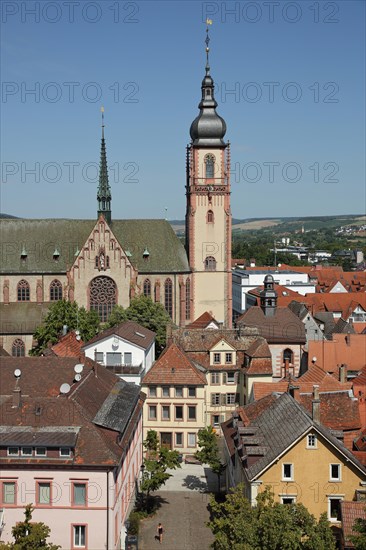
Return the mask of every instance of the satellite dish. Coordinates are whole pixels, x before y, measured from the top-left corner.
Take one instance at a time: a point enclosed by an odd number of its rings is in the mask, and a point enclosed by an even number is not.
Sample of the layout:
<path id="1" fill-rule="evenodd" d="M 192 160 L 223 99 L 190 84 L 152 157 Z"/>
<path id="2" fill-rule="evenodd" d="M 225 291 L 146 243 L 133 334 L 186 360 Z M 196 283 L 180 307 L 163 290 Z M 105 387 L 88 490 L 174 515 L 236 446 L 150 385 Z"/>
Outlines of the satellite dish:
<path id="1" fill-rule="evenodd" d="M 82 377 L 81 374 L 77 373 L 74 378 L 74 380 L 78 382 L 80 381 Z"/>
<path id="2" fill-rule="evenodd" d="M 75 373 L 79 374 L 83 371 L 84 365 L 82 364 L 76 364 L 74 368 Z"/>
<path id="3" fill-rule="evenodd" d="M 60 387 L 60 394 L 66 394 L 70 391 L 71 387 L 68 383 L 63 383 Z"/>
<path id="4" fill-rule="evenodd" d="M 21 370 L 20 369 L 16 369 L 14 372 L 14 376 L 17 378 L 20 378 L 21 374 Z"/>

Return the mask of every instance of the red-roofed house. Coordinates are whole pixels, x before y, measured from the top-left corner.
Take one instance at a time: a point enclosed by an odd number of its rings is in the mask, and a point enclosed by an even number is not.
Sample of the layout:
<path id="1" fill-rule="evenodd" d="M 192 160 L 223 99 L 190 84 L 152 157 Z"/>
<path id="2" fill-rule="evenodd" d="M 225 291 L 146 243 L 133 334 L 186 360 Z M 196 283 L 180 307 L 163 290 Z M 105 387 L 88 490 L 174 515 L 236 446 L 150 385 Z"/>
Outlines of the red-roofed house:
<path id="1" fill-rule="evenodd" d="M 209 312 L 205 312 L 199 317 L 194 321 L 191 324 L 187 325 L 187 328 L 192 329 L 217 329 L 221 326 L 220 325 L 216 320 Z"/>
<path id="2" fill-rule="evenodd" d="M 342 501 L 340 508 L 342 525 L 341 544 L 341 550 L 352 550 L 355 548 L 350 538 L 353 535 L 357 534 L 353 529 L 355 522 L 357 518 L 361 518 L 362 520 L 366 521 L 366 502 L 364 501 L 355 502 L 351 501 Z"/>
<path id="3" fill-rule="evenodd" d="M 118 550 L 125 542 L 125 521 L 133 504 L 135 488 L 142 460 L 142 418 L 143 396 L 139 387 L 125 382 L 87 357 L 82 365 L 74 358 L 49 356 L 26 358 L 2 358 L 0 393 L 0 493 L 1 497 L 0 528 L 1 541 L 12 541 L 11 527 L 24 519 L 24 506 L 32 502 L 34 507 L 33 520 L 50 526 L 52 542 L 66 549 L 81 548 Z"/>
<path id="4" fill-rule="evenodd" d="M 185 352 L 180 349 L 176 344 L 172 343 L 162 354 L 142 380 L 142 390 L 147 396 L 144 406 L 144 439 L 148 430 L 153 429 L 158 433 L 161 445 L 177 450 L 183 455 L 192 454 L 197 450 L 197 435 L 199 430 L 207 425 L 206 420 L 205 391 L 206 382 L 205 369 L 201 370 L 194 365 Z"/>

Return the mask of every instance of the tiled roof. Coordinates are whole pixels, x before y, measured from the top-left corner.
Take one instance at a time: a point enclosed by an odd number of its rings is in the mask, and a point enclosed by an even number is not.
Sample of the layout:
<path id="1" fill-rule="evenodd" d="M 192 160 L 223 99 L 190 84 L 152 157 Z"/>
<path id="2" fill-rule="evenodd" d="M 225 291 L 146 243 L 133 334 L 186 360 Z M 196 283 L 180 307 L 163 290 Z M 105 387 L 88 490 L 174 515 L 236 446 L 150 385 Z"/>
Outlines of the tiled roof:
<path id="1" fill-rule="evenodd" d="M 138 386 L 124 382 L 101 366 L 87 358 L 83 360 L 84 366 L 80 383 L 74 381 L 75 374 L 74 367 L 78 361 L 74 358 L 49 356 L 49 357 L 15 358 L 2 358 L 0 369 L 1 374 L 0 425 L 3 432 L 17 437 L 18 442 L 24 435 L 24 442 L 29 441 L 29 433 L 37 439 L 58 443 L 69 433 L 69 437 L 77 437 L 74 457 L 56 461 L 61 464 L 83 465 L 114 466 L 120 462 L 125 436 L 130 426 L 128 420 L 142 410 L 142 400 Z M 14 408 L 8 405 L 13 402 L 13 392 L 16 383 L 21 392 L 21 406 Z M 1 458 L 4 464 L 26 463 L 20 457 Z M 35 463 L 47 466 L 47 459 L 34 458 L 27 459 L 27 464 Z M 72 387 L 67 394 L 60 394 L 60 385 L 67 383 Z M 17 383 L 14 377 L 14 369 L 21 369 L 21 375 Z M 118 444 L 117 439 L 122 433 L 122 442 Z"/>
<path id="2" fill-rule="evenodd" d="M 308 353 L 309 363 L 316 356 L 316 364 L 327 372 L 338 375 L 339 365 L 346 364 L 349 371 L 360 371 L 366 364 L 366 335 L 358 334 L 351 334 L 347 335 L 341 334 L 333 334 L 333 340 L 315 341 L 308 341 Z"/>
<path id="3" fill-rule="evenodd" d="M 142 380 L 142 385 L 149 384 L 203 385 L 207 384 L 205 375 L 197 369 L 187 355 L 173 342 L 165 351 L 153 365 Z"/>
<path id="4" fill-rule="evenodd" d="M 293 444 L 311 429 L 315 430 L 329 442 L 336 450 L 342 454 L 359 469 L 366 478 L 366 470 L 357 460 L 351 452 L 347 449 L 332 435 L 328 429 L 313 421 L 305 409 L 288 394 L 285 393 L 281 395 L 273 394 L 238 410 L 241 421 L 248 428 L 252 428 L 256 437 L 261 438 L 264 456 L 250 457 L 243 463 L 245 474 L 249 480 L 254 480 Z M 227 430 L 233 426 L 232 420 L 222 425 L 225 438 L 229 445 L 228 439 L 233 436 Z M 243 446 L 243 458 L 245 459 L 246 435 L 240 436 Z M 238 433 L 240 434 L 240 424 L 238 424 Z"/>
<path id="5" fill-rule="evenodd" d="M 173 330 L 172 335 L 172 341 L 178 345 L 182 349 L 186 352 L 207 352 L 219 341 L 223 339 L 229 344 L 237 350 L 246 350 L 255 341 L 259 334 L 257 328 L 245 328 L 241 327 L 240 330 L 220 328 L 216 330 L 195 329 L 191 330 L 186 327 Z"/>
<path id="6" fill-rule="evenodd" d="M 269 344 L 274 343 L 305 343 L 306 341 L 304 325 L 296 315 L 288 308 L 277 307 L 274 316 L 266 316 L 260 307 L 251 307 L 242 315 L 237 319 L 236 324 L 246 327 L 253 327 L 258 328 L 260 335 L 266 339 Z"/>
<path id="7" fill-rule="evenodd" d="M 67 269 L 75 261 L 75 251 L 82 250 L 97 221 L 93 220 L 57 219 L 3 219 L 1 231 L 3 241 L 12 243 L 12 252 L 4 251 L 4 256 L 0 258 L 0 266 L 1 272 L 6 274 L 17 273 L 24 275 L 28 273 L 65 273 Z M 112 220 L 110 226 L 112 231 L 125 252 L 128 250 L 132 255 L 128 258 L 134 267 L 141 273 L 190 272 L 186 253 L 183 245 L 167 221 L 154 219 L 148 220 L 144 219 L 136 220 Z M 53 256 L 53 252 L 56 247 L 61 253 L 56 262 Z M 20 256 L 23 246 L 28 254 L 24 262 Z M 148 262 L 144 259 L 143 253 L 146 247 L 149 252 Z"/>
<path id="8" fill-rule="evenodd" d="M 355 430 L 360 429 L 361 423 L 357 399 L 355 399 L 349 396 L 348 392 L 333 392 L 319 393 L 320 405 L 320 420 L 322 425 L 334 430 Z M 310 394 L 304 394 L 300 393 L 300 402 L 309 413 L 311 413 L 313 396 Z"/>
<path id="9" fill-rule="evenodd" d="M 37 328 L 43 321 L 48 312 L 51 303 L 38 304 L 33 302 L 17 302 L 8 304 L 0 303 L 0 334 L 33 334 Z"/>
<path id="10" fill-rule="evenodd" d="M 0 357 L 9 357 L 10 355 L 1 345 L 0 348 Z"/>
<path id="11" fill-rule="evenodd" d="M 113 327 L 107 329 L 103 331 L 84 344 L 84 349 L 111 336 L 116 335 L 125 340 L 132 343 L 145 350 L 149 348 L 155 339 L 156 334 L 152 331 L 133 321 L 127 320 Z"/>
<path id="12" fill-rule="evenodd" d="M 208 312 L 204 312 L 203 314 L 187 326 L 187 328 L 192 329 L 205 329 L 210 323 L 214 323 L 219 329 L 219 324 L 213 316 Z"/>
<path id="13" fill-rule="evenodd" d="M 67 333 L 67 334 L 60 338 L 60 340 L 50 348 L 55 355 L 61 357 L 80 357 L 82 353 L 81 349 L 83 345 L 83 341 L 76 335 L 75 331 L 71 331 Z"/>
<path id="14" fill-rule="evenodd" d="M 365 502 L 359 502 L 341 501 L 340 506 L 341 514 L 342 528 L 345 545 L 348 548 L 353 548 L 354 546 L 349 537 L 358 534 L 353 531 L 353 527 L 357 518 L 360 518 L 366 521 L 366 517 Z"/>
<path id="15" fill-rule="evenodd" d="M 263 338 L 259 338 L 246 350 L 245 354 L 251 358 L 249 366 L 246 371 L 246 374 L 251 375 L 272 375 L 273 371 L 272 366 L 272 358 L 270 350 L 267 342 Z"/>

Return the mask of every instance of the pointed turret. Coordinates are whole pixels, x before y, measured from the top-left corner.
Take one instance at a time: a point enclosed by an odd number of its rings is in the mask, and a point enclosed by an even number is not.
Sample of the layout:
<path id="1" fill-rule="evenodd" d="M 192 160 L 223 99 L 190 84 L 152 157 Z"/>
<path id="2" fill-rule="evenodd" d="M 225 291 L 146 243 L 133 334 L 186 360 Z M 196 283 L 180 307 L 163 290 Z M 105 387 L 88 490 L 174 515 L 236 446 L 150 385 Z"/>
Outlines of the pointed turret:
<path id="1" fill-rule="evenodd" d="M 226 132 L 226 124 L 223 118 L 218 115 L 216 111 L 217 103 L 214 96 L 214 82 L 210 74 L 209 53 L 210 50 L 209 45 L 210 40 L 209 33 L 209 29 L 207 24 L 206 33 L 206 59 L 205 76 L 202 82 L 202 97 L 199 105 L 200 113 L 192 123 L 190 129 L 190 135 L 194 146 L 205 147 L 227 147 L 223 139 Z"/>
<path id="2" fill-rule="evenodd" d="M 98 208 L 98 217 L 102 214 L 107 222 L 110 223 L 111 221 L 111 192 L 108 179 L 108 173 L 105 141 L 104 134 L 104 109 L 102 106 L 102 128 L 101 151 L 100 163 L 99 172 L 99 182 L 97 194 Z"/>

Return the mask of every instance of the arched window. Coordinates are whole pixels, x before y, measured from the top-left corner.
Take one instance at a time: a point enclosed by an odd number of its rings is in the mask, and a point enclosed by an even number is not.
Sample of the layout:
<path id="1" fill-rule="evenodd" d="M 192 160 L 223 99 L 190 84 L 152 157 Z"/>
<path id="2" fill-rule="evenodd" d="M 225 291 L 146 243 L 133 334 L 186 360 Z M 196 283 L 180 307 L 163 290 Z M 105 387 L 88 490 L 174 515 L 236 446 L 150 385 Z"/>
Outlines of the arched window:
<path id="1" fill-rule="evenodd" d="M 96 255 L 95 258 L 95 268 L 97 268 L 98 270 L 99 266 L 99 256 Z"/>
<path id="2" fill-rule="evenodd" d="M 57 301 L 62 300 L 62 285 L 60 281 L 55 279 L 51 282 L 50 287 L 50 301 Z"/>
<path id="3" fill-rule="evenodd" d="M 185 314 L 186 320 L 190 320 L 191 316 L 191 290 L 190 279 L 187 279 L 186 281 L 185 292 L 186 293 L 185 298 L 186 299 L 185 308 L 186 309 Z"/>
<path id="4" fill-rule="evenodd" d="M 18 285 L 17 286 L 17 297 L 18 301 L 29 301 L 30 299 L 30 289 L 29 285 L 27 281 L 23 279 L 24 280 L 19 281 Z"/>
<path id="5" fill-rule="evenodd" d="M 171 279 L 166 279 L 164 287 L 165 301 L 165 308 L 168 313 L 170 317 L 172 317 L 173 311 L 173 296 L 172 287 L 173 287 Z"/>
<path id="6" fill-rule="evenodd" d="M 89 292 L 90 310 L 95 310 L 98 314 L 101 322 L 106 322 L 113 308 L 117 302 L 117 288 L 115 283 L 111 278 L 104 276 L 100 276 L 93 279 L 90 284 Z"/>
<path id="7" fill-rule="evenodd" d="M 25 355 L 25 346 L 24 342 L 20 339 L 15 339 L 12 345 L 12 356 L 15 357 L 24 357 Z"/>
<path id="8" fill-rule="evenodd" d="M 288 348 L 283 351 L 283 362 L 284 364 L 287 360 L 289 364 L 292 363 L 293 363 L 293 351 L 290 349 Z"/>
<path id="9" fill-rule="evenodd" d="M 216 269 L 216 261 L 214 257 L 212 256 L 208 256 L 205 260 L 205 270 L 208 271 L 215 271 Z"/>
<path id="10" fill-rule="evenodd" d="M 149 297 L 150 299 L 151 295 L 151 283 L 149 279 L 145 279 L 143 285 L 143 292 L 144 296 Z"/>
<path id="11" fill-rule="evenodd" d="M 209 154 L 205 156 L 205 161 L 204 159 L 205 164 L 206 178 L 214 178 L 214 169 L 215 159 L 214 155 L 210 154 Z"/>
<path id="12" fill-rule="evenodd" d="M 214 223 L 214 214 L 212 210 L 209 210 L 207 213 L 207 223 Z"/>

